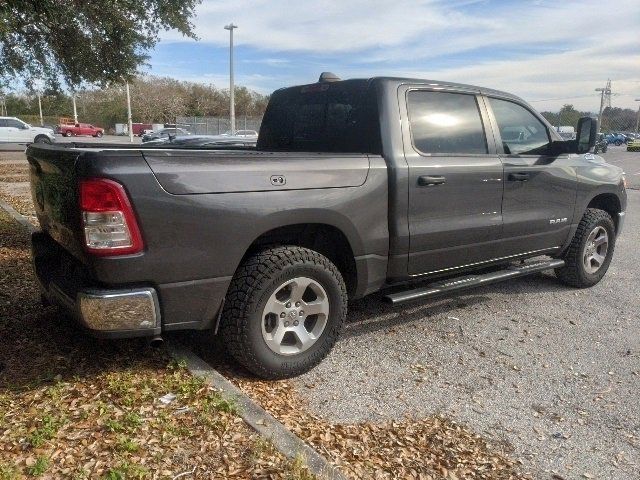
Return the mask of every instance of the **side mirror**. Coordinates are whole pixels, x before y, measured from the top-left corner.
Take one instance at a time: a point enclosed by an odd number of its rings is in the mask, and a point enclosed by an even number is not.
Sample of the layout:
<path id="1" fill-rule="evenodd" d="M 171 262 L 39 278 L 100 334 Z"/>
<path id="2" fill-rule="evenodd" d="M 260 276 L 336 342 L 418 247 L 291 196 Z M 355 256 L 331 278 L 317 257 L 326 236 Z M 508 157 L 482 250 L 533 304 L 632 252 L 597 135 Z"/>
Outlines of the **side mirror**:
<path id="1" fill-rule="evenodd" d="M 597 135 L 597 119 L 590 117 L 581 117 L 578 122 L 577 128 L 576 145 L 576 153 L 588 153 L 595 144 Z"/>
<path id="2" fill-rule="evenodd" d="M 31 128 L 32 127 L 28 124 L 23 123 L 21 127 L 22 130 L 26 130 Z"/>

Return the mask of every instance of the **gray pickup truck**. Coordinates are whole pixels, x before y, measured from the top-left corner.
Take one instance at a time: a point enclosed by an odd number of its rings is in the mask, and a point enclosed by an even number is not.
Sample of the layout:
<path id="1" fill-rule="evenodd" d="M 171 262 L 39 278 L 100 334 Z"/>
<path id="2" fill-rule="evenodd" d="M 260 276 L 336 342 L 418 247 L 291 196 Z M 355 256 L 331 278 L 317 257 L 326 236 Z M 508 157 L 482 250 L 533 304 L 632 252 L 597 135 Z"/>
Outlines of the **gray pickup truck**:
<path id="1" fill-rule="evenodd" d="M 401 78 L 340 79 L 324 74 L 317 83 L 277 90 L 270 99 L 255 148 L 182 146 L 34 145 L 27 149 L 33 198 L 41 228 L 32 238 L 34 264 L 45 300 L 68 308 L 94 334 L 110 337 L 153 336 L 180 329 L 210 329 L 222 337 L 230 353 L 254 374 L 273 379 L 307 372 L 325 357 L 338 337 L 346 317 L 348 301 L 382 290 L 390 303 L 412 301 L 554 268 L 559 281 L 574 287 L 590 287 L 607 272 L 627 208 L 623 171 L 589 152 L 596 139 L 596 120 L 581 118 L 575 140 L 564 141 L 545 120 L 520 98 L 503 92 L 461 84 Z"/>

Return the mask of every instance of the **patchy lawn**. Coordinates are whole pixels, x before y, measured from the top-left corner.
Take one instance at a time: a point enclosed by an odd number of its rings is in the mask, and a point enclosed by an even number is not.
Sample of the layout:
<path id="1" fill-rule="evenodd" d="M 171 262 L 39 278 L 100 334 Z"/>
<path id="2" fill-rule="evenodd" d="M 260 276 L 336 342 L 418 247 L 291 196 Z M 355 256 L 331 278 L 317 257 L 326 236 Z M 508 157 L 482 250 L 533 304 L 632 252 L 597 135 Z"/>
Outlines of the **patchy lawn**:
<path id="1" fill-rule="evenodd" d="M 26 477 L 131 479 L 136 478 L 173 478 L 181 473 L 192 472 L 179 478 L 310 478 L 300 462 L 289 462 L 245 425 L 237 414 L 235 405 L 221 399 L 219 394 L 166 356 L 163 350 L 150 348 L 143 340 L 109 342 L 90 338 L 61 316 L 55 308 L 41 306 L 30 263 L 28 236 L 23 228 L 0 209 L 0 480 Z M 159 400 L 168 394 L 166 404 Z"/>

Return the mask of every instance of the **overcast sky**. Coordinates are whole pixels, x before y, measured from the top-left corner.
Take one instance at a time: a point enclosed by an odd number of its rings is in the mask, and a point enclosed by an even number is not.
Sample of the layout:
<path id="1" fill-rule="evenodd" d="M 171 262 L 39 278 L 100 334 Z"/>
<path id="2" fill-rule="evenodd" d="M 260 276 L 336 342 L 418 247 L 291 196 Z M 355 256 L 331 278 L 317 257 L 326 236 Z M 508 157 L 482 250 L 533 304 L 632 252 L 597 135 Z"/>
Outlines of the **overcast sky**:
<path id="1" fill-rule="evenodd" d="M 151 56 L 149 73 L 228 87 L 228 32 L 222 28 L 231 21 L 240 26 L 235 32 L 236 83 L 266 93 L 287 85 L 314 82 L 321 71 L 331 71 L 343 78 L 394 75 L 468 83 L 506 90 L 530 100 L 538 110 L 556 109 L 568 102 L 583 110 L 597 111 L 600 99 L 594 89 L 603 86 L 610 77 L 612 81 L 614 106 L 637 108 L 634 98 L 640 98 L 640 0 L 555 0 L 269 0 L 202 0 L 194 20 L 199 41 L 187 40 L 174 32 L 165 33 Z"/>

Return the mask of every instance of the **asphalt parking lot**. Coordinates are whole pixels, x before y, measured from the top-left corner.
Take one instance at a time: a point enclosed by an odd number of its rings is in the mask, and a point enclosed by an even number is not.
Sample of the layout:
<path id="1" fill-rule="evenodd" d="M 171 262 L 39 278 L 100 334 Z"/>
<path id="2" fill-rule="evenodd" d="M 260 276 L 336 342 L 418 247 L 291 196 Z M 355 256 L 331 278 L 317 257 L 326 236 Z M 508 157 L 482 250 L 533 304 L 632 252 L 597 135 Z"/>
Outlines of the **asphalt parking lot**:
<path id="1" fill-rule="evenodd" d="M 640 189 L 640 152 L 627 152 L 625 146 L 618 147 L 610 146 L 607 152 L 601 155 L 606 159 L 607 162 L 623 168 L 627 175 L 627 179 L 629 188 Z"/>
<path id="2" fill-rule="evenodd" d="M 377 295 L 352 304 L 345 332 L 330 355 L 320 366 L 293 382 L 314 413 L 338 422 L 377 421 L 442 414 L 468 425 L 471 429 L 505 445 L 534 478 L 578 479 L 589 478 L 626 480 L 639 477 L 640 465 L 640 285 L 636 248 L 640 239 L 640 191 L 630 191 L 626 229 L 618 242 L 613 262 L 605 279 L 592 289 L 576 290 L 560 285 L 551 272 L 477 289 L 455 297 L 397 307 L 386 306 Z M 616 162 L 640 169 L 640 153 L 634 158 L 616 158 Z"/>

